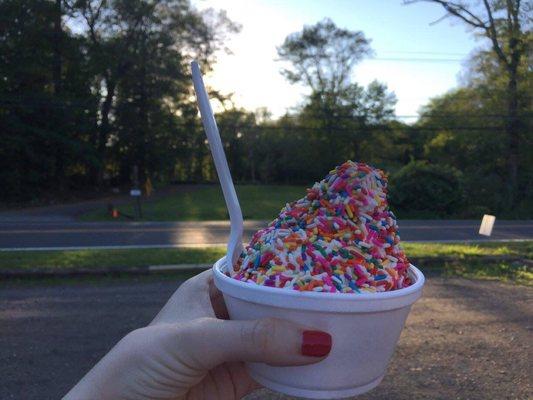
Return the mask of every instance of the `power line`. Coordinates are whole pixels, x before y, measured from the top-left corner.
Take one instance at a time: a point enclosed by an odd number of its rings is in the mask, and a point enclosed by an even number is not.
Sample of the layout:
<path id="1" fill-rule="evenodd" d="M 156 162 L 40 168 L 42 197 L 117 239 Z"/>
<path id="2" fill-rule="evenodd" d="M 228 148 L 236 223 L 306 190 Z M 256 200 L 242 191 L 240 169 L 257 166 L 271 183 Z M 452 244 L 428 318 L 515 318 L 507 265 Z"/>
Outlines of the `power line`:
<path id="1" fill-rule="evenodd" d="M 372 58 L 368 58 L 367 61 L 383 61 L 406 62 L 423 62 L 438 63 L 461 62 L 465 60 L 456 58 L 411 58 L 389 57 L 374 57 Z"/>
<path id="2" fill-rule="evenodd" d="M 468 56 L 468 53 L 463 53 L 445 52 L 423 51 L 377 51 L 378 54 L 404 54 L 425 55 L 429 55 L 450 56 L 461 56 L 465 57 Z"/>
<path id="3" fill-rule="evenodd" d="M 34 99 L 30 100 L 24 99 L 18 99 L 6 100 L 0 98 L 0 106 L 5 106 L 13 108 L 23 106 L 21 107 L 36 108 L 42 107 L 45 108 L 74 108 L 89 109 L 98 106 L 98 102 L 92 101 L 93 102 L 74 100 L 63 101 L 52 99 L 42 99 L 44 100 Z M 395 115 L 394 118 L 407 118 L 442 117 L 454 117 L 477 118 L 509 118 L 508 114 L 494 113 L 461 113 L 457 112 L 451 113 L 430 113 L 426 114 L 414 115 Z M 335 119 L 347 119 L 354 120 L 359 117 L 355 116 L 339 115 L 341 116 L 334 116 Z M 533 118 L 533 113 L 529 112 L 527 113 L 518 114 L 520 118 Z M 286 115 L 279 118 L 281 119 L 297 119 L 301 117 L 297 115 Z"/>
<path id="4" fill-rule="evenodd" d="M 359 131 L 393 131 L 397 129 L 404 129 L 409 132 L 437 132 L 454 130 L 471 131 L 486 131 L 503 132 L 506 128 L 493 126 L 468 126 L 424 127 L 406 126 L 397 128 L 381 124 L 379 125 L 367 125 L 351 128 L 333 128 L 329 130 L 332 132 L 341 132 L 356 133 Z M 293 125 L 289 126 L 250 125 L 248 124 L 234 124 L 218 123 L 218 127 L 222 130 L 226 129 L 236 131 L 245 130 L 249 129 L 258 131 L 265 130 L 273 130 L 281 132 L 286 131 L 315 132 L 323 132 L 327 130 L 326 128 L 316 128 Z M 191 124 L 179 123 L 175 126 L 180 126 L 186 128 L 191 128 Z M 203 129 L 202 125 L 196 124 L 192 124 L 193 127 L 200 130 Z"/>
<path id="5" fill-rule="evenodd" d="M 440 117 L 447 118 L 445 117 L 484 118 L 509 118 L 509 115 L 505 114 L 479 113 L 461 113 L 457 112 L 455 113 L 432 113 L 416 115 L 393 115 L 392 118 L 417 118 Z M 334 119 L 341 119 L 356 120 L 359 116 L 340 115 L 331 117 Z M 282 119 L 297 119 L 302 118 L 298 115 L 286 115 L 279 118 Z M 525 113 L 522 113 L 518 115 L 521 118 L 533 118 L 533 113 L 529 112 Z M 316 117 L 317 120 L 321 118 Z"/>

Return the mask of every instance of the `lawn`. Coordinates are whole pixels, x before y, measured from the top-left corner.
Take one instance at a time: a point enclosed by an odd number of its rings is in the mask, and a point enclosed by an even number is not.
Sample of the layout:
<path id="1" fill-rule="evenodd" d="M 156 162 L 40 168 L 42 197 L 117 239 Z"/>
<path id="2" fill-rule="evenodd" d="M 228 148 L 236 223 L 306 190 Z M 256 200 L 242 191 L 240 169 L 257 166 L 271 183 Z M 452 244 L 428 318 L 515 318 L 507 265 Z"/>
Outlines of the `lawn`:
<path id="1" fill-rule="evenodd" d="M 533 241 L 524 241 L 522 242 L 491 242 L 469 243 L 437 243 L 433 242 L 421 243 L 402 242 L 402 246 L 409 257 L 449 257 L 461 259 L 471 259 L 490 256 L 505 256 L 529 259 L 533 259 Z"/>
<path id="2" fill-rule="evenodd" d="M 0 252 L 0 270 L 16 270 L 41 269 L 47 270 L 62 269 L 94 268 L 131 267 L 139 267 L 151 265 L 184 264 L 198 264 L 214 262 L 225 254 L 225 247 L 211 247 L 210 248 L 148 249 L 115 249 L 103 250 L 97 249 L 93 250 L 41 251 L 28 251 Z"/>
<path id="3" fill-rule="evenodd" d="M 207 220 L 229 220 L 221 189 L 218 185 L 199 185 L 197 186 L 189 186 L 177 187 L 176 192 L 157 199 L 143 202 L 143 220 L 150 221 L 184 221 Z M 236 185 L 236 189 L 245 219 L 266 220 L 271 220 L 275 218 L 281 209 L 286 203 L 303 197 L 306 193 L 305 186 L 263 185 Z M 81 216 L 82 221 L 108 221 L 113 220 L 104 208 Z M 119 207 L 119 211 L 129 215 L 134 215 L 133 204 Z"/>
<path id="4" fill-rule="evenodd" d="M 438 270 L 450 275 L 457 275 L 470 277 L 497 278 L 515 280 L 528 284 L 533 284 L 533 273 L 522 259 L 533 260 L 533 241 L 526 242 L 508 242 L 467 244 L 415 243 L 405 243 L 404 248 L 409 257 L 424 271 Z M 223 247 L 214 248 L 174 249 L 132 249 L 98 250 L 47 251 L 26 252 L 22 251 L 10 252 L 0 252 L 0 270 L 50 270 L 97 269 L 119 267 L 141 267 L 151 265 L 184 264 L 211 264 L 226 253 Z"/>

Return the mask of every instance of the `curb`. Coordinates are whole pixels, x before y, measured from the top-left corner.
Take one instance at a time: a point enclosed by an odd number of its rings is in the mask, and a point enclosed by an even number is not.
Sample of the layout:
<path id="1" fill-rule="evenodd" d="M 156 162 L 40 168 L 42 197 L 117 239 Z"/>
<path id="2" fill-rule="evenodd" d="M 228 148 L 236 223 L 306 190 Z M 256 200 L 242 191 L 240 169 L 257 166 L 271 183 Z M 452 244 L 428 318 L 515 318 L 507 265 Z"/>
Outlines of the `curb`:
<path id="1" fill-rule="evenodd" d="M 41 278 L 84 277 L 112 276 L 129 275 L 152 275 L 165 273 L 202 271 L 211 268 L 212 264 L 206 263 L 199 264 L 180 264 L 158 265 L 150 265 L 138 267 L 131 267 L 123 266 L 104 268 L 84 268 L 78 269 L 56 270 L 41 268 L 22 270 L 0 270 L 0 280 Z M 529 267 L 533 267 L 533 260 L 509 256 L 474 256 L 462 258 L 445 256 L 439 257 L 416 257 L 410 258 L 413 264 L 428 267 L 440 266 L 444 263 L 458 263 L 472 261 L 501 262 L 505 261 L 510 262 L 523 263 Z"/>

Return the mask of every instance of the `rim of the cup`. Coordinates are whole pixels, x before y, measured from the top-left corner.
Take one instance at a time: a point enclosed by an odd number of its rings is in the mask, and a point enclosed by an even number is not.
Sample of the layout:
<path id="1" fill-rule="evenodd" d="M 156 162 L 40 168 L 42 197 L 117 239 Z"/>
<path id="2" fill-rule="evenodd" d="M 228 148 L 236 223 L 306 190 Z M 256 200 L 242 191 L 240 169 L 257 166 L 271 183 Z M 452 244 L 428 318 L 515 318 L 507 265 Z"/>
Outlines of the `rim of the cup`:
<path id="1" fill-rule="evenodd" d="M 221 271 L 221 268 L 226 266 L 226 257 L 224 256 L 216 262 L 213 266 L 214 273 L 217 278 L 221 279 L 230 285 L 243 289 L 257 290 L 266 294 L 305 298 L 327 300 L 325 299 L 338 300 L 347 300 L 351 301 L 358 300 L 379 300 L 392 299 L 407 296 L 422 289 L 425 282 L 425 278 L 423 274 L 417 267 L 412 264 L 409 265 L 409 273 L 414 279 L 414 283 L 405 288 L 390 291 L 370 293 L 336 293 L 326 292 L 300 291 L 289 289 L 283 289 L 259 285 L 252 283 L 247 283 L 230 277 Z"/>

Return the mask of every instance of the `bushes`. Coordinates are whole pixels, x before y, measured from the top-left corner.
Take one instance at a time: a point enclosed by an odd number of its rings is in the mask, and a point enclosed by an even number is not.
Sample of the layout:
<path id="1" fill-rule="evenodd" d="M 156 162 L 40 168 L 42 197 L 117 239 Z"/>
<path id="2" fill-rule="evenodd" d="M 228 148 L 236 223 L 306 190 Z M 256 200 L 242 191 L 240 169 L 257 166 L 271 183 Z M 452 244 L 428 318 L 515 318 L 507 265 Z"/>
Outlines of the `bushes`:
<path id="1" fill-rule="evenodd" d="M 439 165 L 432 165 L 422 161 L 412 161 L 401 169 L 391 177 L 389 187 L 389 196 L 392 210 L 397 210 L 399 214 L 405 217 L 406 211 L 413 214 L 408 217 L 425 216 L 429 218 L 437 216 L 444 217 L 460 213 L 465 206 L 463 199 L 463 190 L 461 174 L 458 170 L 452 167 Z"/>

